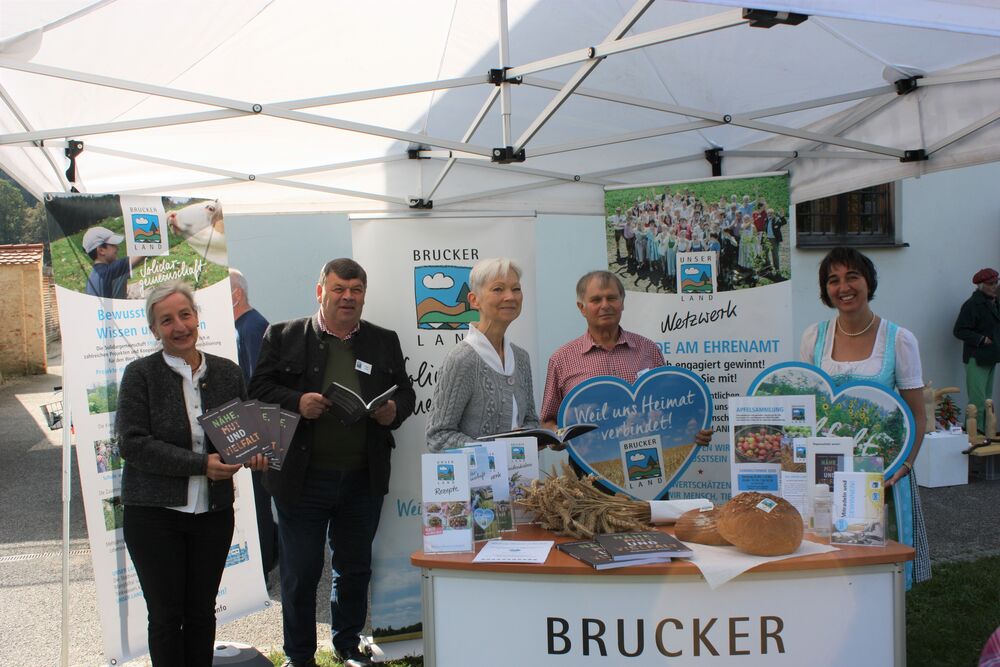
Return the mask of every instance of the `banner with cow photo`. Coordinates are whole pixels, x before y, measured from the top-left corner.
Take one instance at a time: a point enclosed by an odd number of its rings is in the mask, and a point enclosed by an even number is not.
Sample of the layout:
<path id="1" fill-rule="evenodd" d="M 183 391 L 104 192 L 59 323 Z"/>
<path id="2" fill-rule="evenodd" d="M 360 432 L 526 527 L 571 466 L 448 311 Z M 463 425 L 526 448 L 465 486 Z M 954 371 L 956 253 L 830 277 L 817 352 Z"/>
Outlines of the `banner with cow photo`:
<path id="1" fill-rule="evenodd" d="M 200 316 L 198 349 L 237 361 L 236 344 L 221 205 L 217 201 L 179 198 L 106 195 L 54 194 L 46 196 L 50 244 L 61 327 L 64 368 L 64 400 L 71 412 L 106 658 L 109 664 L 118 664 L 147 652 L 147 613 L 141 590 L 123 540 L 120 490 L 123 462 L 114 428 L 119 384 L 128 362 L 160 349 L 147 324 L 144 298 L 153 285 L 179 278 L 193 286 Z M 269 602 L 262 575 L 250 472 L 242 471 L 236 475 L 236 527 L 217 601 L 217 614 L 220 625 L 263 608 Z"/>
<path id="2" fill-rule="evenodd" d="M 427 452 L 425 429 L 444 356 L 465 337 L 470 322 L 478 321 L 478 314 L 468 303 L 469 277 L 472 266 L 481 259 L 507 256 L 522 267 L 523 309 L 506 333 L 512 342 L 528 351 L 533 363 L 538 363 L 536 336 L 535 232 L 533 218 L 474 218 L 368 219 L 352 215 L 353 258 L 367 270 L 368 282 L 364 318 L 397 332 L 417 399 L 415 413 L 396 431 L 389 493 L 385 500 L 374 553 L 372 592 L 372 623 L 376 641 L 401 641 L 421 636 L 421 573 L 409 564 L 409 555 L 422 547 L 421 490 L 421 455 Z"/>
<path id="3" fill-rule="evenodd" d="M 700 375 L 712 391 L 713 444 L 698 454 L 683 476 L 671 485 L 670 498 L 704 497 L 721 504 L 730 498 L 728 423 L 728 397 L 744 395 L 751 381 L 763 368 L 797 357 L 792 337 L 790 250 L 790 209 L 788 179 L 784 174 L 735 179 L 716 178 L 684 183 L 655 184 L 607 189 L 605 198 L 608 269 L 621 277 L 627 293 L 621 327 L 652 339 L 659 346 L 667 364 L 680 366 Z"/>

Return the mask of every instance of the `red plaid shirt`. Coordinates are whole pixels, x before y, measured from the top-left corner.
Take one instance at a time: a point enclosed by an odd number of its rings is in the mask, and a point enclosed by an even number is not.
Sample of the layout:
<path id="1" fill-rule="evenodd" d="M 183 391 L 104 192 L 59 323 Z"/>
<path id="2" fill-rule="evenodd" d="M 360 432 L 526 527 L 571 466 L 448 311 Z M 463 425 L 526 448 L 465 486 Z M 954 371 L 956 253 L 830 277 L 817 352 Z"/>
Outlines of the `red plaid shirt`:
<path id="1" fill-rule="evenodd" d="M 619 337 L 614 347 L 609 351 L 596 344 L 588 333 L 561 346 L 549 359 L 540 417 L 541 421 L 556 420 L 561 402 L 574 387 L 585 380 L 598 376 L 615 376 L 632 384 L 641 371 L 665 365 L 660 350 L 651 340 L 619 328 Z"/>

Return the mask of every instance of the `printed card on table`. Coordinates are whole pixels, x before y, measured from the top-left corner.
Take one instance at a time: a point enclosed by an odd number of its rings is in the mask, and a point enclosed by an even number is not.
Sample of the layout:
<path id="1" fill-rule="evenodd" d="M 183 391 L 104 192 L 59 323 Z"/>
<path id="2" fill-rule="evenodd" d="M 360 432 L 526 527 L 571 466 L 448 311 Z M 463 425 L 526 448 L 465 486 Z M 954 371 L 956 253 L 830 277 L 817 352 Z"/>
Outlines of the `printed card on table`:
<path id="1" fill-rule="evenodd" d="M 864 546 L 885 546 L 885 504 L 883 472 L 835 472 L 833 476 L 833 524 L 834 528 L 831 538 L 831 544 L 842 544 Z"/>
<path id="2" fill-rule="evenodd" d="M 423 549 L 425 553 L 469 552 L 473 550 L 473 536 L 469 478 L 469 457 L 464 451 L 455 451 L 447 453 L 425 454 L 421 456 L 423 513 Z"/>
<path id="3" fill-rule="evenodd" d="M 507 448 L 507 461 L 514 523 L 519 525 L 531 523 L 535 521 L 534 513 L 521 506 L 517 501 L 525 499 L 533 481 L 538 479 L 540 474 L 537 439 L 533 437 L 519 437 L 500 440 Z"/>
<path id="4" fill-rule="evenodd" d="M 755 491 L 771 493 L 784 497 L 801 511 L 805 504 L 806 468 L 801 456 L 796 456 L 794 440 L 814 435 L 816 423 L 815 412 L 815 397 L 811 395 L 735 397 L 729 399 L 732 495 L 736 495 L 745 491 Z"/>

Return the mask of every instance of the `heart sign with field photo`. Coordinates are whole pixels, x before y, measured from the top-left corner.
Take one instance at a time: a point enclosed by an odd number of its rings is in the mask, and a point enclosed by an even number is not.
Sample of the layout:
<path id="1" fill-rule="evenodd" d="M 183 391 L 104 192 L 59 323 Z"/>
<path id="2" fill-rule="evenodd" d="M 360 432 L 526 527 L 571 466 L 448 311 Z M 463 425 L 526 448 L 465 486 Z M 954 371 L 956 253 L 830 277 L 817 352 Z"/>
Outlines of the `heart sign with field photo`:
<path id="1" fill-rule="evenodd" d="M 837 386 L 830 376 L 818 367 L 799 362 L 790 362 L 776 365 L 764 370 L 751 384 L 747 392 L 749 396 L 816 395 L 816 435 L 826 437 L 852 437 L 855 442 L 854 456 L 882 457 L 886 478 L 890 478 L 900 467 L 909 454 L 915 438 L 915 423 L 911 410 L 902 397 L 881 385 L 866 381 L 856 381 Z"/>
<path id="2" fill-rule="evenodd" d="M 596 429 L 572 439 L 568 444 L 570 458 L 586 473 L 595 475 L 599 483 L 612 492 L 620 492 L 639 500 L 667 499 L 672 485 L 683 473 L 698 453 L 695 438 L 700 429 L 709 428 L 712 418 L 711 393 L 705 382 L 695 373 L 682 368 L 666 367 L 650 371 L 640 376 L 634 384 L 609 376 L 592 378 L 575 387 L 565 398 L 560 408 L 559 423 L 561 427 L 584 423 L 597 424 Z"/>

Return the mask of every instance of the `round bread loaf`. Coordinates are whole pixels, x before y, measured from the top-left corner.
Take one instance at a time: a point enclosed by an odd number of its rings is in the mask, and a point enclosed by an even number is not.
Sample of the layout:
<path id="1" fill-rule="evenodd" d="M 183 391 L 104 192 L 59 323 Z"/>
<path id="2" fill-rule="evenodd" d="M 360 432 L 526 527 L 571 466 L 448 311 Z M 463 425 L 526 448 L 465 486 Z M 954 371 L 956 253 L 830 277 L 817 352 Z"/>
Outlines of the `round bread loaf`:
<path id="1" fill-rule="evenodd" d="M 769 556 L 784 555 L 794 552 L 801 543 L 803 535 L 803 522 L 801 516 L 792 504 L 782 498 L 769 494 L 754 492 L 744 492 L 734 497 L 719 510 L 718 531 L 722 537 L 742 551 L 755 555 Z"/>
<path id="2" fill-rule="evenodd" d="M 719 534 L 717 525 L 720 508 L 715 507 L 707 509 L 692 509 L 682 514 L 678 519 L 675 525 L 675 536 L 682 541 L 708 545 L 723 546 L 729 546 L 729 542 Z"/>

